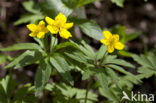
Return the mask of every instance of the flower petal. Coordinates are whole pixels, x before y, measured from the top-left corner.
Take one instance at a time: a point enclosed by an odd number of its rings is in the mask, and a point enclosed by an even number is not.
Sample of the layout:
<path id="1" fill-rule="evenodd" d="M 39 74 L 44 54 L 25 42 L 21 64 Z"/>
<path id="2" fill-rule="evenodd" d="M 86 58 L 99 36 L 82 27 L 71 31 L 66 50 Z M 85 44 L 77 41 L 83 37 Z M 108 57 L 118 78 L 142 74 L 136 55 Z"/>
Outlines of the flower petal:
<path id="1" fill-rule="evenodd" d="M 28 35 L 31 37 L 36 37 L 37 34 L 33 32 Z"/>
<path id="2" fill-rule="evenodd" d="M 115 48 L 119 50 L 122 50 L 124 48 L 124 44 L 120 43 L 122 42 L 118 42 L 115 44 Z"/>
<path id="3" fill-rule="evenodd" d="M 49 25 L 53 25 L 54 21 L 53 19 L 49 17 L 45 17 L 45 20 Z"/>
<path id="4" fill-rule="evenodd" d="M 45 22 L 43 21 L 44 20 L 40 21 L 38 25 L 44 27 L 45 26 Z"/>
<path id="5" fill-rule="evenodd" d="M 59 32 L 60 36 L 61 37 L 65 39 L 69 39 L 67 38 L 72 37 L 71 33 L 65 29 L 61 29 Z"/>
<path id="6" fill-rule="evenodd" d="M 29 24 L 27 25 L 26 25 L 29 30 L 31 31 L 35 31 L 37 26 L 34 24 Z"/>
<path id="7" fill-rule="evenodd" d="M 119 41 L 119 35 L 115 34 L 114 33 L 113 37 L 116 42 Z"/>
<path id="8" fill-rule="evenodd" d="M 45 34 L 45 32 L 40 32 L 37 34 L 37 38 L 42 39 L 40 38 L 44 38 Z"/>
<path id="9" fill-rule="evenodd" d="M 105 45 L 109 45 L 109 41 L 105 39 L 102 39 L 99 41 Z"/>
<path id="10" fill-rule="evenodd" d="M 64 29 L 71 29 L 69 28 L 73 27 L 74 23 L 67 23 L 64 25 Z"/>
<path id="11" fill-rule="evenodd" d="M 55 17 L 55 21 L 56 21 L 63 24 L 66 23 L 67 19 L 66 16 L 61 13 L 60 13 Z"/>
<path id="12" fill-rule="evenodd" d="M 54 26 L 48 25 L 47 28 L 52 34 L 57 34 L 59 30 L 56 26 Z"/>
<path id="13" fill-rule="evenodd" d="M 110 39 L 112 36 L 111 32 L 107 31 L 103 31 L 103 36 L 104 34 L 105 39 Z"/>
<path id="14" fill-rule="evenodd" d="M 114 51 L 114 47 L 112 45 L 108 45 L 107 47 L 107 51 L 110 53 L 112 53 Z"/>

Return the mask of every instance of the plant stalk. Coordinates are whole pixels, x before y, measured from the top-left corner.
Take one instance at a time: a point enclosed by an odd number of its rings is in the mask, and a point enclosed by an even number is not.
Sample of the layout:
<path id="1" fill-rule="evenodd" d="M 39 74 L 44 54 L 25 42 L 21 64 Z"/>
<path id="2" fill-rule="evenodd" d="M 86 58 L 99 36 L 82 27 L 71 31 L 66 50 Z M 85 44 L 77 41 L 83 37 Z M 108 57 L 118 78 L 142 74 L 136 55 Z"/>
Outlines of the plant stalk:
<path id="1" fill-rule="evenodd" d="M 87 88 L 85 98 L 85 99 L 84 103 L 87 103 L 87 99 L 89 90 L 91 85 L 93 81 L 92 77 L 87 86 Z"/>

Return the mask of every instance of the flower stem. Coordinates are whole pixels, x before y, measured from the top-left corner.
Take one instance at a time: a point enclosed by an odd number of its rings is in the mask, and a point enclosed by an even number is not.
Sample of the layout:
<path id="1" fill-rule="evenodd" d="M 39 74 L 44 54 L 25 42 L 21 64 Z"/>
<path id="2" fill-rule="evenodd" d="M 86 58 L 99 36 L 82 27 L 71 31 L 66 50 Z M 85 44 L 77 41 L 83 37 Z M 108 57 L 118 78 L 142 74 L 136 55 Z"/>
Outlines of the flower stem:
<path id="1" fill-rule="evenodd" d="M 99 65 L 101 65 L 104 60 L 106 55 L 108 52 L 106 50 L 101 60 Z"/>
<path id="2" fill-rule="evenodd" d="M 57 37 L 57 33 L 54 40 L 54 41 L 52 45 L 52 48 L 54 52 L 54 48 Z"/>
<path id="3" fill-rule="evenodd" d="M 85 99 L 84 103 L 87 103 L 87 99 L 89 90 L 93 80 L 92 81 L 92 77 L 87 86 L 87 88 L 85 98 Z"/>

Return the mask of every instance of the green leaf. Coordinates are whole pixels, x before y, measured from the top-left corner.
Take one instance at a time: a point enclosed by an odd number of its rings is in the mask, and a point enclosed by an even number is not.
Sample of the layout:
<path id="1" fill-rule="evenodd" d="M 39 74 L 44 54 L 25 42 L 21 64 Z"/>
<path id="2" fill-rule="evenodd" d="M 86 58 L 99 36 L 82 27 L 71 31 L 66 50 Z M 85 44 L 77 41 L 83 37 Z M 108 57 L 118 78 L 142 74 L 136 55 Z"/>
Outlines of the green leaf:
<path id="1" fill-rule="evenodd" d="M 82 53 L 77 51 L 75 52 L 73 51 L 72 53 L 64 52 L 65 56 L 66 55 L 72 59 L 77 61 L 81 63 L 87 63 L 87 57 Z"/>
<path id="2" fill-rule="evenodd" d="M 23 50 L 28 50 L 26 49 L 30 50 L 33 50 L 38 49 L 36 50 L 41 50 L 41 47 L 38 45 L 34 43 L 18 43 L 20 44 L 15 44 L 6 48 L 1 48 L 0 51 L 10 51 Z"/>
<path id="3" fill-rule="evenodd" d="M 44 16 L 40 14 L 25 14 L 23 15 L 16 21 L 14 23 L 15 26 L 25 23 L 34 23 L 44 18 Z"/>
<path id="4" fill-rule="evenodd" d="M 34 93 L 34 88 L 31 87 L 31 84 L 27 84 L 18 89 L 14 96 L 14 103 L 24 103 L 22 102 L 26 103 L 30 103 L 31 102 L 32 103 L 37 102 L 37 98 L 34 96 L 33 91 Z"/>
<path id="5" fill-rule="evenodd" d="M 103 68 L 100 69 L 96 72 L 98 72 L 96 75 L 102 88 L 99 89 L 99 90 L 103 96 L 104 96 L 110 99 L 110 100 L 119 101 L 110 90 L 108 87 L 108 82 L 107 77 L 104 71 L 104 70 L 101 69 Z"/>
<path id="6" fill-rule="evenodd" d="M 8 99 L 12 97 L 10 96 L 14 95 L 12 94 L 17 84 L 15 80 L 14 81 L 10 75 L 8 75 L 0 81 L 0 83 L 2 86 L 4 90 L 6 95 L 8 98 Z"/>
<path id="7" fill-rule="evenodd" d="M 63 3 L 62 0 L 43 0 L 45 1 L 40 4 L 41 9 L 41 13 L 42 12 L 46 15 L 52 17 L 54 17 L 60 12 L 67 16 L 67 17 L 72 13 L 73 9 L 70 8 Z"/>
<path id="8" fill-rule="evenodd" d="M 124 5 L 125 0 L 111 0 L 113 4 L 114 2 L 117 6 L 121 7 L 125 6 Z"/>
<path id="9" fill-rule="evenodd" d="M 39 20 L 44 18 L 45 17 L 41 14 L 40 9 L 38 6 L 39 5 L 35 3 L 31 0 L 30 1 L 26 1 L 22 3 L 23 7 L 30 13 L 24 14 L 19 18 L 21 19 L 19 19 L 13 23 L 15 24 L 13 25 L 19 25 L 23 23 L 34 23 Z"/>
<path id="10" fill-rule="evenodd" d="M 56 70 L 60 73 L 62 77 L 66 80 L 72 85 L 74 84 L 74 83 L 72 79 L 72 77 L 70 73 L 71 68 L 70 68 L 68 63 L 66 61 L 62 56 L 58 54 L 54 54 L 50 59 L 51 64 L 55 67 Z"/>
<path id="11" fill-rule="evenodd" d="M 50 64 L 48 59 L 47 58 L 45 59 L 40 61 L 40 65 L 38 67 L 35 77 L 35 90 L 36 88 L 35 94 L 36 96 L 39 95 L 40 91 L 41 93 L 42 91 L 45 87 L 49 80 L 51 74 L 52 68 Z"/>
<path id="12" fill-rule="evenodd" d="M 133 40 L 138 37 L 141 33 L 139 32 L 135 32 L 133 33 L 127 34 L 125 39 L 127 40 L 125 41 L 129 41 Z"/>
<path id="13" fill-rule="evenodd" d="M 106 56 L 106 58 L 104 60 L 103 64 L 107 65 L 112 64 L 114 64 L 126 67 L 135 68 L 135 66 L 128 62 L 122 59 L 115 59 L 118 58 L 114 55 L 108 55 L 110 56 Z"/>
<path id="14" fill-rule="evenodd" d="M 127 57 L 131 57 L 131 53 L 123 50 L 119 51 L 118 50 L 118 54 L 121 56 Z"/>
<path id="15" fill-rule="evenodd" d="M 85 34 L 94 39 L 99 40 L 104 38 L 102 34 L 102 30 L 101 29 L 97 24 L 92 21 L 89 21 L 79 24 L 80 27 Z"/>
<path id="16" fill-rule="evenodd" d="M 55 51 L 66 48 L 67 47 L 72 47 L 78 49 L 80 48 L 76 47 L 78 46 L 71 42 L 65 42 L 60 44 L 59 44 L 55 47 Z"/>
<path id="17" fill-rule="evenodd" d="M 156 61 L 155 63 L 156 59 L 156 55 L 154 53 L 150 52 L 149 51 L 148 55 L 141 55 L 139 56 L 135 54 L 132 55 L 133 59 L 139 64 L 142 66 L 140 68 L 139 66 L 138 72 L 140 73 L 137 77 L 141 79 L 146 78 L 148 78 L 154 75 L 155 74 L 156 76 Z"/>
<path id="18" fill-rule="evenodd" d="M 73 8 L 77 7 L 81 7 L 81 6 L 89 4 L 94 2 L 98 0 L 62 0 L 67 6 Z"/>
<path id="19" fill-rule="evenodd" d="M 27 11 L 35 14 L 35 13 L 39 13 L 41 12 L 37 9 L 34 9 L 35 3 L 34 2 L 30 0 L 30 1 L 23 2 L 22 4 L 23 6 Z"/>
<path id="20" fill-rule="evenodd" d="M 102 58 L 107 50 L 106 46 L 104 45 L 102 45 L 99 50 L 96 54 L 96 58 L 97 60 L 102 59 Z"/>
<path id="21" fill-rule="evenodd" d="M 80 89 L 71 87 L 63 83 L 59 84 L 54 84 L 53 82 L 54 88 L 52 89 L 52 93 L 54 93 L 53 96 L 55 98 L 55 102 L 58 103 L 62 103 L 62 102 L 64 103 L 84 103 L 85 96 L 86 94 L 86 90 L 84 89 Z M 89 91 L 88 93 L 87 102 L 88 103 L 95 103 L 93 102 L 97 101 L 97 95 Z M 60 97 L 61 99 L 62 100 L 66 100 L 66 102 L 64 101 L 60 101 Z M 71 102 L 71 98 L 73 101 Z M 54 94 L 57 93 L 57 95 Z"/>
<path id="22" fill-rule="evenodd" d="M 1 54 L 0 55 L 0 64 L 2 64 L 7 61 L 7 59 L 5 55 Z"/>
<path id="23" fill-rule="evenodd" d="M 29 65 L 35 63 L 35 62 L 40 60 L 41 58 L 42 60 L 42 53 L 38 51 L 29 51 L 29 50 L 25 52 L 16 58 L 4 68 L 10 68 L 14 66 L 15 66 L 15 70 L 16 69 L 20 67 L 25 67 L 23 66 Z"/>
<path id="24" fill-rule="evenodd" d="M 105 61 L 106 65 L 107 63 L 110 64 L 115 64 L 127 67 L 134 68 L 135 68 L 135 66 L 128 62 L 124 60 L 120 59 L 115 59 L 111 60 Z"/>
<path id="25" fill-rule="evenodd" d="M 143 55 L 142 54 L 139 58 L 139 56 L 135 54 L 132 54 L 132 58 L 139 63 L 139 64 L 144 66 L 145 67 L 153 68 L 149 60 Z"/>
<path id="26" fill-rule="evenodd" d="M 122 89 L 121 84 L 120 86 L 118 75 L 110 68 L 106 68 L 106 70 L 109 75 L 119 88 L 120 89 Z"/>
<path id="27" fill-rule="evenodd" d="M 136 84 L 141 83 L 141 80 L 140 79 L 136 77 L 132 74 L 129 72 L 128 72 L 121 67 L 116 65 L 109 65 L 108 67 L 113 69 L 128 76 L 130 79 L 129 80 L 133 82 L 134 80 Z"/>

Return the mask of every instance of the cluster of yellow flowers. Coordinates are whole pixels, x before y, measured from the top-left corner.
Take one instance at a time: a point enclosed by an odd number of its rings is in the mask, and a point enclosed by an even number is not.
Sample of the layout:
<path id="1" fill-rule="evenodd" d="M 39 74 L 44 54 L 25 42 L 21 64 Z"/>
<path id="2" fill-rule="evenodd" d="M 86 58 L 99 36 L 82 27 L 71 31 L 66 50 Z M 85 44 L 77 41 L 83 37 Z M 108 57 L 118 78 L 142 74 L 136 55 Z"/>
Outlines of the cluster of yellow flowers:
<path id="1" fill-rule="evenodd" d="M 32 24 L 28 24 L 27 27 L 31 32 L 29 35 L 29 36 L 34 37 L 40 38 L 38 39 L 44 38 L 45 34 L 50 31 L 52 34 L 57 34 L 59 33 L 61 38 L 68 39 L 70 37 L 72 37 L 71 33 L 67 30 L 70 29 L 73 25 L 73 23 L 65 23 L 67 22 L 67 18 L 61 13 L 60 13 L 55 17 L 54 21 L 53 19 L 49 17 L 45 17 L 45 21 L 47 22 L 47 25 L 48 23 L 47 28 L 44 21 L 40 21 L 38 25 Z"/>
<path id="2" fill-rule="evenodd" d="M 28 24 L 27 27 L 31 32 L 29 35 L 29 36 L 34 37 L 40 38 L 38 39 L 44 38 L 45 34 L 50 31 L 53 34 L 58 34 L 59 32 L 60 37 L 64 38 L 65 39 L 69 39 L 67 38 L 72 37 L 71 33 L 67 30 L 70 29 L 73 25 L 75 23 L 67 23 L 66 24 L 67 20 L 66 16 L 61 13 L 60 13 L 55 17 L 54 21 L 53 19 L 49 17 L 45 17 L 45 21 L 47 22 L 47 25 L 48 23 L 47 28 L 44 21 L 40 21 L 38 25 L 32 24 Z M 101 42 L 102 43 L 107 46 L 107 51 L 110 53 L 114 52 L 114 49 L 121 50 L 124 48 L 124 43 L 123 45 L 120 41 L 119 43 L 119 35 L 116 34 L 112 35 L 111 32 L 107 31 L 104 31 L 103 34 L 105 38 L 100 40 Z"/>

